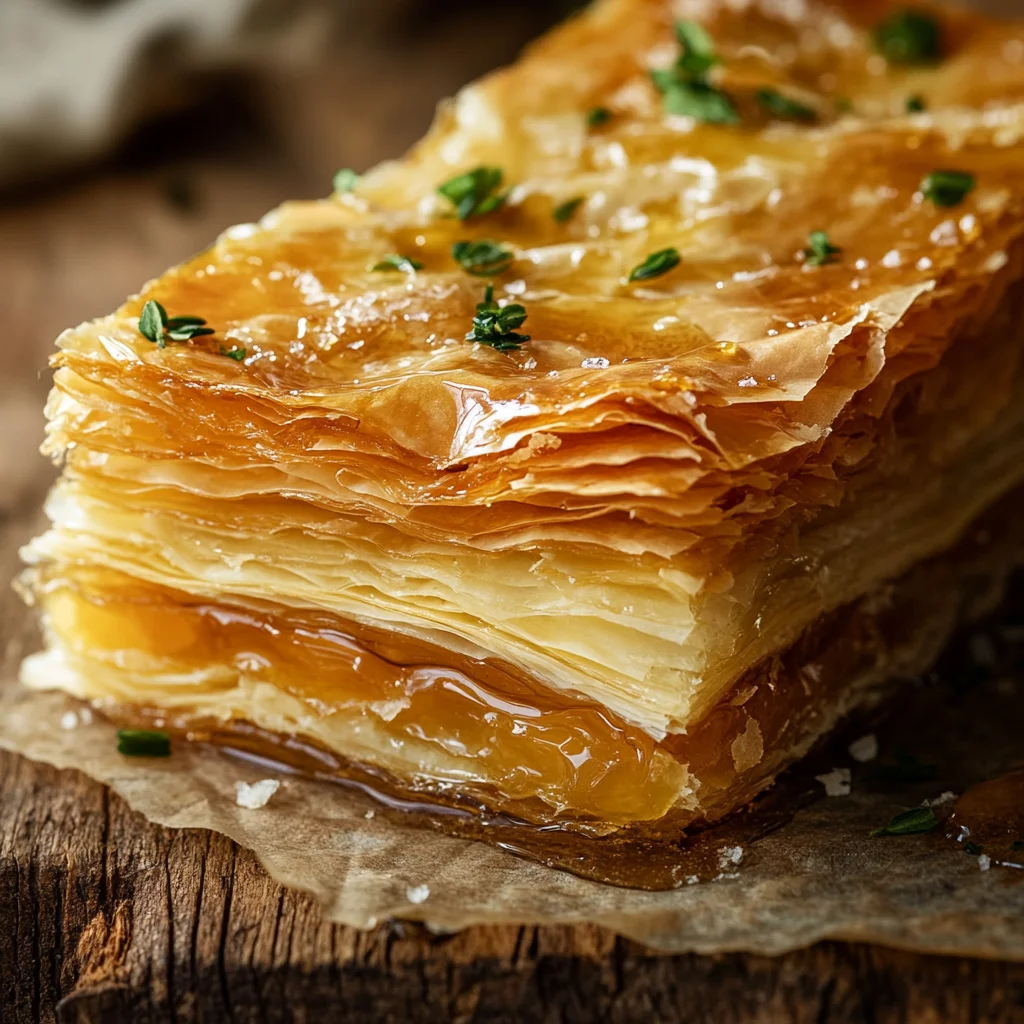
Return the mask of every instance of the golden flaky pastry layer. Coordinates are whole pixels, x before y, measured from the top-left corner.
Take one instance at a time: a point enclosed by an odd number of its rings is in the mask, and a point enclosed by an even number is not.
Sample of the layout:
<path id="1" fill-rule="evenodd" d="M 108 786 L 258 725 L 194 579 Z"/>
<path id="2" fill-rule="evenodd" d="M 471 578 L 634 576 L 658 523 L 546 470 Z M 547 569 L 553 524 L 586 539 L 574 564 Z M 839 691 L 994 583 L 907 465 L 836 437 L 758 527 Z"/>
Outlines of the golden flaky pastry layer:
<path id="1" fill-rule="evenodd" d="M 534 801 L 536 816 L 613 822 L 723 814 L 793 759 L 836 718 L 820 713 L 798 742 L 758 718 L 780 721 L 808 695 L 799 678 L 758 672 L 834 611 L 865 598 L 956 543 L 988 506 L 1023 480 L 1024 29 L 946 10 L 907 18 L 887 2 L 602 0 L 534 46 L 517 65 L 463 91 L 412 154 L 324 201 L 289 203 L 158 279 L 114 314 L 61 337 L 46 449 L 66 463 L 49 505 L 54 528 L 26 551 L 48 614 L 51 656 L 30 678 L 119 708 L 135 705 L 179 723 L 248 721 L 301 735 L 400 782 L 486 790 L 493 805 Z M 686 743 L 726 707 L 745 709 L 716 740 L 732 764 L 703 781 Z M 216 334 L 154 345 L 139 329 L 149 299 L 173 316 L 203 317 Z M 465 220 L 437 187 L 474 168 L 500 168 L 504 176 Z M 900 45 L 921 43 L 921 19 L 938 27 L 937 51 L 910 65 L 879 54 L 872 33 L 886 23 Z M 486 239 L 505 249 L 485 280 L 453 259 L 453 244 Z M 479 309 L 489 282 L 502 306 L 523 306 L 518 348 Z M 857 703 L 854 671 L 829 694 L 832 710 Z M 676 112 L 696 100 L 727 111 L 717 124 Z M 631 273 L 660 251 L 660 275 Z"/>

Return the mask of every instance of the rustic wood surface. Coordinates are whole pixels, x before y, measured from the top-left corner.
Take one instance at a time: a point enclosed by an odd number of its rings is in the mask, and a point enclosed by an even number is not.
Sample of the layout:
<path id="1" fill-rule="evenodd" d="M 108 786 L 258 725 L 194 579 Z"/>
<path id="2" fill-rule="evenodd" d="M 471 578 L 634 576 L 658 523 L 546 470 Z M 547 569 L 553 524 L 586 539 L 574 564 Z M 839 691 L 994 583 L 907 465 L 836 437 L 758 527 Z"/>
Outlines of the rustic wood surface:
<path id="1" fill-rule="evenodd" d="M 0 1022 L 215 1021 L 624 1021 L 747 1022 L 991 1024 L 1024 1020 L 1024 965 L 927 957 L 831 943 L 776 959 L 747 956 L 657 956 L 594 928 L 479 928 L 445 939 L 396 923 L 365 933 L 324 923 L 310 899 L 271 882 L 251 854 L 219 835 L 154 827 L 86 777 L 0 753 Z M 0 582 L 17 572 L 17 547 L 41 525 L 39 506 L 54 471 L 36 454 L 48 381 L 45 359 L 60 328 L 109 310 L 151 275 L 201 247 L 229 223 L 253 218 L 287 196 L 324 194 L 334 166 L 362 165 L 399 150 L 425 127 L 433 101 L 469 76 L 506 57 L 546 16 L 514 8 L 499 16 L 467 7 L 446 31 L 405 30 L 400 45 L 361 48 L 324 73 L 222 93 L 206 111 L 154 127 L 109 166 L 46 183 L 0 200 L 0 320 L 4 325 L 0 390 Z M 0 667 L 7 675 L 37 640 L 32 620 L 7 588 L 0 595 Z M 182 132 L 190 139 L 188 162 L 175 159 Z M 474 46 L 482 36 L 497 46 Z"/>

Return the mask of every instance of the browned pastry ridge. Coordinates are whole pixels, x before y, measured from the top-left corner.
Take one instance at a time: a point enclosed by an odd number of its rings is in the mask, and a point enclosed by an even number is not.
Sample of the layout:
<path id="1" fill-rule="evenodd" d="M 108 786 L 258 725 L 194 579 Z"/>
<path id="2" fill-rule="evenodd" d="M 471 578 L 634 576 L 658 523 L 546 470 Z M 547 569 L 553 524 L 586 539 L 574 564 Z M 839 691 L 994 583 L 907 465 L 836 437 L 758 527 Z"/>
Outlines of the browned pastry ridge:
<path id="1" fill-rule="evenodd" d="M 872 31 L 901 12 L 887 2 L 602 0 L 537 44 L 514 66 L 464 90 L 411 154 L 323 201 L 289 203 L 148 285 L 116 313 L 62 335 L 45 450 L 65 461 L 48 506 L 53 528 L 26 549 L 28 589 L 42 604 L 48 645 L 24 667 L 29 685 L 61 688 L 125 722 L 144 721 L 197 739 L 246 732 L 293 740 L 401 790 L 593 830 L 714 819 L 747 802 L 895 671 L 922 667 L 956 617 L 949 598 L 976 585 L 977 561 L 962 554 L 983 515 L 1024 481 L 1024 289 L 1024 28 L 935 8 L 942 58 L 902 64 L 877 52 Z M 150 299 L 174 316 L 203 317 L 215 333 L 154 344 L 139 328 Z M 501 168 L 460 211 L 437 187 L 474 168 Z M 489 240 L 502 248 L 486 268 L 452 257 L 455 243 Z M 996 536 L 985 550 L 985 581 L 1006 570 L 1016 550 Z M 717 56 L 694 69 L 709 40 L 673 22 L 693 18 L 704 24 Z M 630 273 L 663 250 L 659 274 Z"/>

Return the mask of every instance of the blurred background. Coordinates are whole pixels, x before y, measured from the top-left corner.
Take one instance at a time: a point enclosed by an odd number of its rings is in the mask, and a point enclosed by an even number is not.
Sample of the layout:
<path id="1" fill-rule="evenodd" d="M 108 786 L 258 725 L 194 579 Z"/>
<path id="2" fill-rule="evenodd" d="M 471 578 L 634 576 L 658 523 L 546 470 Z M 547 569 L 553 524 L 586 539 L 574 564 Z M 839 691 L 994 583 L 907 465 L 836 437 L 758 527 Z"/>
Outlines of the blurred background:
<path id="1" fill-rule="evenodd" d="M 427 129 L 437 102 L 480 74 L 511 60 L 524 44 L 578 5 L 558 0 L 526 0 L 489 4 L 463 0 L 0 0 L 0 321 L 5 325 L 0 375 L 0 517 L 17 535 L 29 531 L 52 475 L 38 452 L 49 376 L 45 363 L 60 330 L 111 310 L 148 279 L 202 248 L 229 224 L 254 220 L 284 199 L 327 195 L 334 170 L 348 165 L 361 171 L 382 159 L 399 155 Z"/>

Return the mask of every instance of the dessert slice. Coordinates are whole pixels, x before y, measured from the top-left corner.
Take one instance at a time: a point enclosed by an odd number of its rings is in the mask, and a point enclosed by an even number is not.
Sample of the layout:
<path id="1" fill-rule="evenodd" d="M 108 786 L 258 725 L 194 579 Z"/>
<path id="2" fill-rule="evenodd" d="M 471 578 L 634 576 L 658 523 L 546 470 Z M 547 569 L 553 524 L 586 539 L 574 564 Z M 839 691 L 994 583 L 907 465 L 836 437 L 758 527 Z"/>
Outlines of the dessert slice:
<path id="1" fill-rule="evenodd" d="M 1024 455 L 1024 144 L 1024 29 L 938 9 L 904 11 L 883 3 L 674 4 L 664 0 L 602 0 L 536 45 L 516 66 L 463 91 L 407 159 L 340 180 L 330 200 L 287 204 L 153 282 L 115 314 L 65 333 L 59 343 L 46 449 L 65 464 L 48 506 L 53 528 L 27 548 L 27 585 L 43 608 L 48 650 L 25 663 L 25 681 L 88 699 L 114 720 L 247 748 L 423 797 L 598 831 L 710 821 L 749 801 L 849 711 L 878 699 L 888 678 L 923 669 L 958 616 L 989 595 L 1015 561 Z"/>

